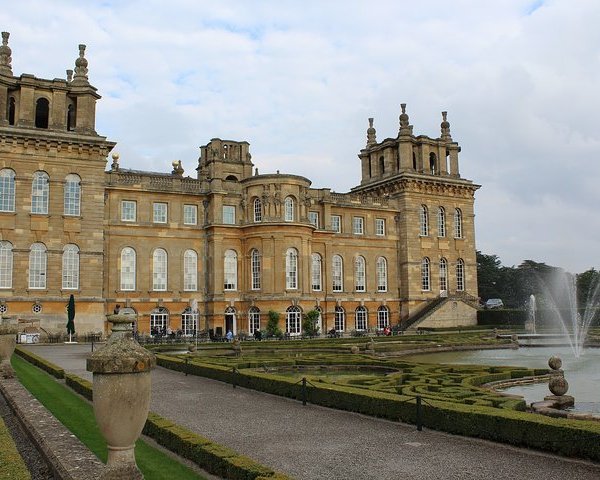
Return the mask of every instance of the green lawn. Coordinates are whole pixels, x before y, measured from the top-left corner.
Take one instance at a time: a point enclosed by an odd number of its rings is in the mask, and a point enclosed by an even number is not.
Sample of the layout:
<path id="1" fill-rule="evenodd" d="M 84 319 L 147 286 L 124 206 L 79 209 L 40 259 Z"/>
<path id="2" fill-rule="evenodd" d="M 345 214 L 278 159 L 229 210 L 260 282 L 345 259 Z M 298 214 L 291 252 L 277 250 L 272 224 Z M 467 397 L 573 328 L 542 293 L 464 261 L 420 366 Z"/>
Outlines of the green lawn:
<path id="1" fill-rule="evenodd" d="M 78 395 L 65 386 L 59 383 L 46 373 L 17 356 L 13 355 L 12 364 L 21 383 L 62 423 L 75 435 L 96 455 L 106 463 L 107 449 L 96 423 L 92 406 Z M 143 473 L 146 480 L 157 480 L 172 479 L 183 480 L 204 478 L 185 466 L 166 455 L 161 451 L 150 446 L 142 440 L 138 440 L 136 444 L 135 453 L 137 465 Z"/>

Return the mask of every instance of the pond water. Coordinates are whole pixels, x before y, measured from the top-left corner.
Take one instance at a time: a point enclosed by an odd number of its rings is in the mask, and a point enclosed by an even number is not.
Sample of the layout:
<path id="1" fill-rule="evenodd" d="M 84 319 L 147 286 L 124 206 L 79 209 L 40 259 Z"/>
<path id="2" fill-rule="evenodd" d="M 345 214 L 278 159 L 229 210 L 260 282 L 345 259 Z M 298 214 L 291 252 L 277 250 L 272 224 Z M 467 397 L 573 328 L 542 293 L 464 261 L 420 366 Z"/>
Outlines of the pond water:
<path id="1" fill-rule="evenodd" d="M 584 354 L 576 359 L 569 347 L 533 347 L 531 348 L 487 350 L 455 352 L 429 353 L 402 357 L 408 361 L 424 363 L 459 364 L 472 364 L 496 366 L 521 366 L 531 368 L 548 368 L 548 359 L 553 355 L 559 356 L 563 363 L 562 367 L 565 372 L 565 377 L 569 385 L 568 395 L 575 397 L 575 410 L 600 413 L 600 349 L 591 348 L 584 350 Z M 542 401 L 544 397 L 550 394 L 547 383 L 540 383 L 504 389 L 503 392 L 523 396 L 528 404 L 532 402 Z"/>

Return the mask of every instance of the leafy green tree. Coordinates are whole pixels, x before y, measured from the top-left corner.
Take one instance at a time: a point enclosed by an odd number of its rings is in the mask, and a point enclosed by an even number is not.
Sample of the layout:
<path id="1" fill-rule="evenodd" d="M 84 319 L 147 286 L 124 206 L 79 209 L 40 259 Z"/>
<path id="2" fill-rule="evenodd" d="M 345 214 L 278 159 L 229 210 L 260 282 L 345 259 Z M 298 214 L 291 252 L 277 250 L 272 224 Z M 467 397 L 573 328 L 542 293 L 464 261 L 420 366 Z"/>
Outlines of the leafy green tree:
<path id="1" fill-rule="evenodd" d="M 592 302 L 592 297 L 597 293 L 596 290 L 600 282 L 600 272 L 594 268 L 592 268 L 576 276 L 577 294 L 578 308 L 584 308 L 588 302 L 588 298 Z"/>
<path id="2" fill-rule="evenodd" d="M 312 310 L 303 315 L 303 321 L 302 325 L 303 333 L 311 337 L 316 336 L 319 332 L 319 328 L 317 324 L 319 316 L 319 312 L 316 310 Z"/>
<path id="3" fill-rule="evenodd" d="M 268 322 L 266 327 L 267 337 L 282 337 L 282 332 L 279 326 L 279 322 L 280 314 L 272 310 L 268 311 Z"/>
<path id="4" fill-rule="evenodd" d="M 477 264 L 478 292 L 481 298 L 484 301 L 490 298 L 501 298 L 500 289 L 502 273 L 502 268 L 500 260 L 497 255 L 486 255 L 477 250 L 476 254 Z"/>

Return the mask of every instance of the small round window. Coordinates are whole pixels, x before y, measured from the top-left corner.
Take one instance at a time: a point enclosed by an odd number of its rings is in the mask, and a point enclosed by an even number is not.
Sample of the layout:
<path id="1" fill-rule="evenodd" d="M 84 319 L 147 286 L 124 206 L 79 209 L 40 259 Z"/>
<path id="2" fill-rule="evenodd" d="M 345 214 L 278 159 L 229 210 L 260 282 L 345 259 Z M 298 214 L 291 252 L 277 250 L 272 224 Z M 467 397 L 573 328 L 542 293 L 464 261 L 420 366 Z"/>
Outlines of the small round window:
<path id="1" fill-rule="evenodd" d="M 0 314 L 3 314 L 7 312 L 8 310 L 8 308 L 6 304 L 0 304 Z"/>
<path id="2" fill-rule="evenodd" d="M 32 312 L 38 314 L 36 313 L 40 313 L 42 310 L 42 305 L 38 303 L 37 303 L 32 306 Z"/>

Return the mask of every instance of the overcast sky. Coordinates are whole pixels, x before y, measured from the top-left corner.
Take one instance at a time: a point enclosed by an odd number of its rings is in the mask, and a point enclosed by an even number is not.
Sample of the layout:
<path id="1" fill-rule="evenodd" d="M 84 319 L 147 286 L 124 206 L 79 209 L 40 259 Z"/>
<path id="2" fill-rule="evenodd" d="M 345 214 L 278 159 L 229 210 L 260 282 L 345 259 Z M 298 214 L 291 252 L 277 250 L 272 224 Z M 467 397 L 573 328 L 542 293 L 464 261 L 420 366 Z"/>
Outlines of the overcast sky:
<path id="1" fill-rule="evenodd" d="M 65 77 L 65 69 L 74 67 L 79 42 L 87 45 L 90 81 L 103 97 L 97 108 L 97 131 L 118 144 L 122 167 L 169 172 L 172 160 L 181 160 L 188 176 L 195 176 L 199 147 L 215 137 L 250 142 L 254 163 L 262 174 L 279 170 L 309 177 L 315 187 L 328 187 L 343 193 L 361 181 L 357 152 L 366 145 L 367 117 L 374 117 L 378 140 L 397 136 L 400 104 L 405 103 L 416 135 L 440 136 L 441 111 L 447 110 L 453 138 L 463 147 L 459 158 L 461 175 L 483 186 L 475 195 L 477 248 L 487 254 L 498 254 L 504 265 L 517 265 L 527 258 L 579 272 L 600 265 L 600 223 L 597 209 L 600 202 L 600 101 L 600 4 L 597 0 L 409 1 L 311 1 L 247 1 L 149 0 L 131 1 L 1 0 L 0 29 L 11 32 L 13 74 L 30 73 L 42 78 Z"/>

